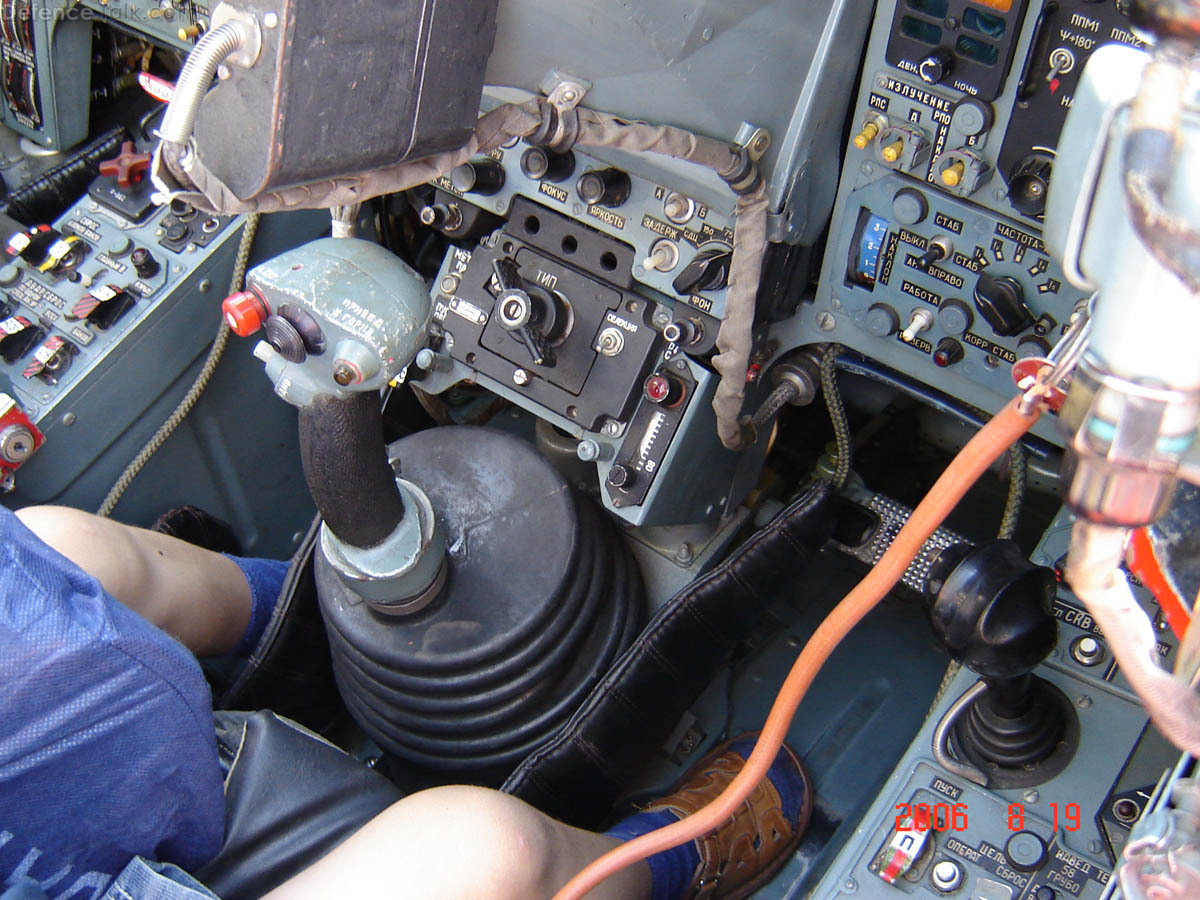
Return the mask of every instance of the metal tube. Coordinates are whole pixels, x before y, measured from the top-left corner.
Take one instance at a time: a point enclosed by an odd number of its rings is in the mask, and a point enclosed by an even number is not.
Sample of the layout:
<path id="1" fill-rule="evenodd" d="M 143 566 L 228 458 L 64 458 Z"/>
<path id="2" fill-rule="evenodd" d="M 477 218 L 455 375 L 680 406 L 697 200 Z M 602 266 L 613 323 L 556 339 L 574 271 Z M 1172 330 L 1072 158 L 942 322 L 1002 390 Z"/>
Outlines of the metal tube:
<path id="1" fill-rule="evenodd" d="M 987 690 L 987 685 L 981 680 L 973 685 L 948 708 L 939 721 L 932 736 L 931 749 L 935 760 L 947 771 L 984 787 L 988 785 L 988 776 L 971 763 L 956 759 L 951 753 L 949 747 L 949 735 L 959 716 L 979 697 Z"/>
<path id="2" fill-rule="evenodd" d="M 244 46 L 249 37 L 248 26 L 233 19 L 206 33 L 197 43 L 190 53 L 177 81 L 174 94 L 158 130 L 160 138 L 167 143 L 184 144 L 191 137 L 200 103 L 209 88 L 219 65 L 231 54 Z"/>

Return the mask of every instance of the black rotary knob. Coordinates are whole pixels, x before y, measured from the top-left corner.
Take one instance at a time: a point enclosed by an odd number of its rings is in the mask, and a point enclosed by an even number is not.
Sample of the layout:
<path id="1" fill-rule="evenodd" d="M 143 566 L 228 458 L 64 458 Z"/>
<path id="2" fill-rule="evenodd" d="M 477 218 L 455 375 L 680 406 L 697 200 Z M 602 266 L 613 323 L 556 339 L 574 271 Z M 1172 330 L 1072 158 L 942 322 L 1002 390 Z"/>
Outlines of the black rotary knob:
<path id="1" fill-rule="evenodd" d="M 1036 218 L 1044 215 L 1050 178 L 1052 173 L 1052 158 L 1045 153 L 1034 152 L 1021 159 L 1013 168 L 1008 178 L 1009 200 L 1014 209 L 1026 216 Z"/>
<path id="2" fill-rule="evenodd" d="M 607 479 L 608 484 L 619 489 L 626 489 L 632 486 L 635 478 L 634 472 L 624 465 L 616 464 L 610 470 Z"/>
<path id="3" fill-rule="evenodd" d="M 180 221 L 185 222 L 190 221 L 198 215 L 197 210 L 185 201 L 177 198 L 170 202 L 169 207 L 171 214 Z"/>
<path id="4" fill-rule="evenodd" d="M 918 75 L 925 82 L 931 84 L 938 84 L 948 77 L 953 66 L 954 56 L 950 51 L 944 48 L 938 48 L 931 53 L 918 64 Z"/>
<path id="5" fill-rule="evenodd" d="M 456 191 L 463 193 L 474 193 L 486 196 L 494 195 L 503 188 L 505 181 L 505 173 L 502 165 L 495 160 L 488 158 L 479 158 L 456 167 L 451 173 L 451 182 Z"/>
<path id="6" fill-rule="evenodd" d="M 684 296 L 703 291 L 712 291 L 719 290 L 727 286 L 732 258 L 732 248 L 722 243 L 714 243 L 701 248 L 694 258 L 673 281 L 673 286 L 677 294 Z"/>
<path id="7" fill-rule="evenodd" d="M 955 364 L 962 360 L 965 352 L 961 343 L 956 339 L 949 337 L 943 337 L 939 342 L 933 353 L 933 361 L 939 368 L 946 368 Z"/>
<path id="8" fill-rule="evenodd" d="M 541 147 L 531 147 L 522 155 L 520 166 L 523 173 L 532 180 L 558 183 L 567 180 L 575 171 L 576 163 L 574 155 L 570 152 L 558 154 Z"/>
<path id="9" fill-rule="evenodd" d="M 174 221 L 166 226 L 164 236 L 167 241 L 174 243 L 185 241 L 188 237 L 190 233 L 188 225 L 178 221 Z"/>
<path id="10" fill-rule="evenodd" d="M 615 168 L 585 172 L 577 182 L 576 188 L 579 198 L 589 206 L 601 206 L 615 209 L 625 204 L 629 198 L 631 191 L 631 181 L 627 174 Z"/>
<path id="11" fill-rule="evenodd" d="M 985 272 L 979 276 L 974 292 L 975 306 L 997 335 L 1005 337 L 1014 336 L 1034 324 L 1034 317 L 1024 302 L 1024 290 L 1021 284 L 1010 276 L 994 276 Z"/>
<path id="12" fill-rule="evenodd" d="M 152 277 L 160 271 L 160 264 L 146 248 L 138 248 L 133 250 L 130 256 L 130 261 L 139 277 L 144 278 Z"/>

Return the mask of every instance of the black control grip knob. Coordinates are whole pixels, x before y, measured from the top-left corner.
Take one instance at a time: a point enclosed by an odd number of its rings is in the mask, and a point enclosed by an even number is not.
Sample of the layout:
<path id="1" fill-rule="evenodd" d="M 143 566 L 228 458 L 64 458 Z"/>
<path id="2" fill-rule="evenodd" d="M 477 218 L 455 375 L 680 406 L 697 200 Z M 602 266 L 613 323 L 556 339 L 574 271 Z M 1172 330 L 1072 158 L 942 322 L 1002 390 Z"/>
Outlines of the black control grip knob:
<path id="1" fill-rule="evenodd" d="M 160 264 L 146 248 L 138 248 L 133 250 L 130 256 L 130 260 L 139 277 L 144 278 L 154 277 L 160 270 Z"/>

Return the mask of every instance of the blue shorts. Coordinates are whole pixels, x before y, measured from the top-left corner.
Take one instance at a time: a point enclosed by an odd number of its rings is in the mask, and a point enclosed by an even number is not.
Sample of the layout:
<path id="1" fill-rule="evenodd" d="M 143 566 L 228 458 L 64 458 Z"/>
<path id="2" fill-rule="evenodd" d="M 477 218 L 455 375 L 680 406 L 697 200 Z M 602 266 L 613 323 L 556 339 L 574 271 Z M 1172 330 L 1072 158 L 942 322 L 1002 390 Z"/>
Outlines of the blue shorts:
<path id="1" fill-rule="evenodd" d="M 197 661 L 182 645 L 107 594 L 96 580 L 40 541 L 11 511 L 0 506 L 0 710 L 6 727 L 0 732 L 0 890 L 32 881 L 57 900 L 87 900 L 133 893 L 115 879 L 145 892 L 138 900 L 164 896 L 155 885 L 178 880 L 159 861 L 194 869 L 215 855 L 222 843 L 224 826 L 223 774 L 217 756 L 210 692 Z M 254 559 L 240 562 L 256 599 L 249 632 L 266 627 L 288 564 Z"/>
<path id="2" fill-rule="evenodd" d="M 215 895 L 177 866 L 166 863 L 156 863 L 136 856 L 125 867 L 107 889 L 99 900 L 219 900 Z M 0 895 L 0 900 L 50 900 L 49 896 L 35 881 L 24 879 Z"/>

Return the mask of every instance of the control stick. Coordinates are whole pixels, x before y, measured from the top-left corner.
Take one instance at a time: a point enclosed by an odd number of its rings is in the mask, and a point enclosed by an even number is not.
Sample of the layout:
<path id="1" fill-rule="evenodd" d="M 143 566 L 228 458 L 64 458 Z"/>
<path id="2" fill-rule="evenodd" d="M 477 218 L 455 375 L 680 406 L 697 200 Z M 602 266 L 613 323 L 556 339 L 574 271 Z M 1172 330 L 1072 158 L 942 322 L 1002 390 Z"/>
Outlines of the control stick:
<path id="1" fill-rule="evenodd" d="M 1069 702 L 1055 687 L 1032 672 L 1051 652 L 1057 640 L 1057 625 L 1050 606 L 1057 586 L 1054 571 L 1031 564 L 1013 541 L 1001 540 L 973 548 L 959 543 L 941 552 L 931 567 L 925 586 L 931 599 L 930 616 L 934 629 L 953 657 L 980 676 L 984 687 L 956 717 L 950 733 L 954 749 L 997 783 L 1036 783 L 1053 773 L 1036 774 L 1038 767 L 1062 752 L 1074 714 Z"/>
<path id="2" fill-rule="evenodd" d="M 293 249 L 250 270 L 245 291 L 227 299 L 224 309 L 231 327 L 245 337 L 263 328 L 266 338 L 254 348 L 279 396 L 299 409 L 302 459 L 310 491 L 323 519 L 319 551 L 346 585 L 378 611 L 394 615 L 415 613 L 435 600 L 444 578 L 444 547 L 428 497 L 419 486 L 397 476 L 387 454 L 379 411 L 379 394 L 422 348 L 431 301 L 423 280 L 403 262 L 377 244 L 350 238 L 325 238 Z"/>

